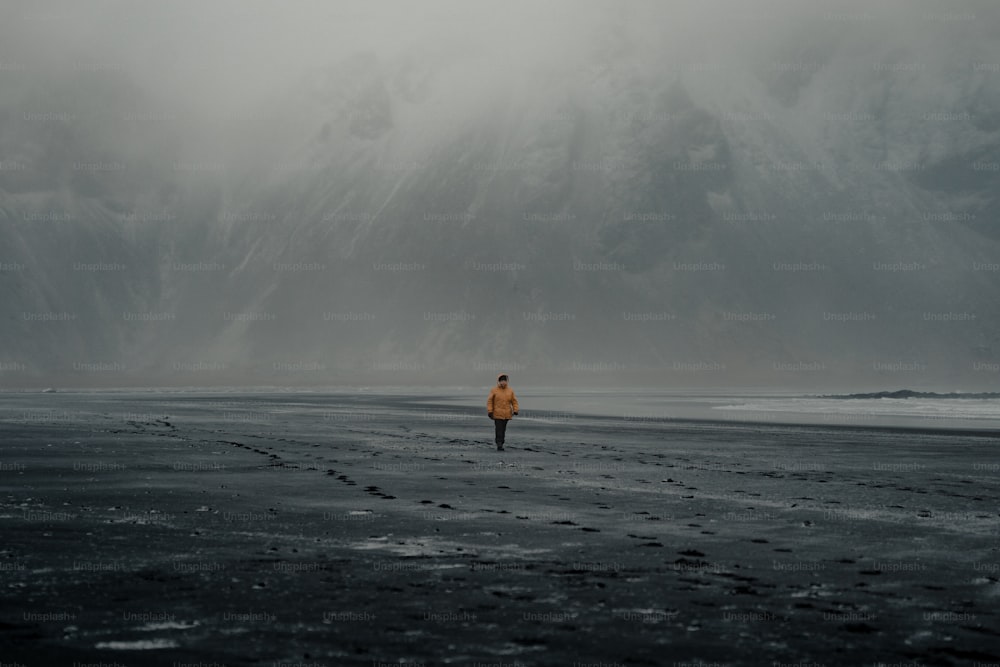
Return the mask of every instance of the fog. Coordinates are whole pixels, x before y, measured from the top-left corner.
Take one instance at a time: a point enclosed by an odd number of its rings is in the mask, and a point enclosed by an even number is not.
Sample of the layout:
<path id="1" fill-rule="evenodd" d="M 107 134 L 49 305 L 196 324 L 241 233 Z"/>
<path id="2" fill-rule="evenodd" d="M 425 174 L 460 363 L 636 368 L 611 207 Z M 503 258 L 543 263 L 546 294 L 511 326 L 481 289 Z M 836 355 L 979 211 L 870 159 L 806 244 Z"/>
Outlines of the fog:
<path id="1" fill-rule="evenodd" d="M 913 388 L 969 390 L 994 387 L 1000 370 L 996 299 L 1000 262 L 996 222 L 1000 147 L 1000 19 L 992 2 L 460 2 L 256 2 L 8 2 L 0 11 L 0 332 L 0 386 L 483 384 L 505 370 L 526 384 L 800 388 L 842 390 Z"/>

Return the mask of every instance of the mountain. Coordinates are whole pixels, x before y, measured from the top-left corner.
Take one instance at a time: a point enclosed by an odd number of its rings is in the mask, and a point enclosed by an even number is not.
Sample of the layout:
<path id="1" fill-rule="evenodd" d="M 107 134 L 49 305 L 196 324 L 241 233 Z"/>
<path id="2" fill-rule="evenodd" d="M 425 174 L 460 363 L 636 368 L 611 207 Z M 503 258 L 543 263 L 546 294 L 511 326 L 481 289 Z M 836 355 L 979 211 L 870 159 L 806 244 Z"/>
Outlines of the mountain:
<path id="1" fill-rule="evenodd" d="M 359 48 L 289 77 L 259 106 L 212 116 L 177 105 L 155 87 L 115 70 L 37 80 L 9 71 L 0 109 L 0 359 L 3 385 L 477 383 L 503 369 L 536 384 L 630 384 L 799 387 L 844 386 L 984 387 L 994 384 L 1000 358 L 995 294 L 1000 272 L 1000 236 L 997 232 L 1000 78 L 988 55 L 998 42 L 987 22 L 913 20 L 898 32 L 830 14 L 772 29 L 772 39 L 722 50 L 710 39 L 700 51 L 686 51 L 634 30 L 635 15 L 612 13 L 568 56 L 497 69 L 495 53 L 463 40 L 461 59 L 448 48 L 420 44 L 391 55 Z"/>

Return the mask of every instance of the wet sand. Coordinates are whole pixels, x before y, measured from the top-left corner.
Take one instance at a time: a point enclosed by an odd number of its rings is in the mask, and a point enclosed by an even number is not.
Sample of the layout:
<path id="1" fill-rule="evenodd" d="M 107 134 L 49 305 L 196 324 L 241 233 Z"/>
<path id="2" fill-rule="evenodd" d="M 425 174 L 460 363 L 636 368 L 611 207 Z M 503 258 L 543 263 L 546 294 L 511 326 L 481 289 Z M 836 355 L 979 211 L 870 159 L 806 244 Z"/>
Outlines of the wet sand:
<path id="1" fill-rule="evenodd" d="M 457 407 L 429 396 L 279 394 L 4 394 L 0 414 L 0 654 L 4 665 L 370 665 L 751 665 L 1000 664 L 1000 460 L 997 434 L 680 421 L 653 422 L 525 411 L 509 425 L 507 452 L 494 451 L 491 423 L 478 408 Z"/>

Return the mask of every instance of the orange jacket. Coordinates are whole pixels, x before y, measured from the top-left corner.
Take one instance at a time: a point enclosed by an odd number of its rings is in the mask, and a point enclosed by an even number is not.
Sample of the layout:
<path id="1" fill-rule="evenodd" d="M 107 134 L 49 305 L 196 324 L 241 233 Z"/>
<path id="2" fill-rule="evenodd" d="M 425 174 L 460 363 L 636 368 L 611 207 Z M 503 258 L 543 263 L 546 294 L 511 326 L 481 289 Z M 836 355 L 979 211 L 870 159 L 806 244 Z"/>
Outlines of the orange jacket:
<path id="1" fill-rule="evenodd" d="M 511 419 L 514 412 L 518 412 L 518 402 L 514 392 L 510 387 L 502 388 L 498 385 L 492 388 L 487 401 L 487 412 L 492 413 L 494 419 Z"/>

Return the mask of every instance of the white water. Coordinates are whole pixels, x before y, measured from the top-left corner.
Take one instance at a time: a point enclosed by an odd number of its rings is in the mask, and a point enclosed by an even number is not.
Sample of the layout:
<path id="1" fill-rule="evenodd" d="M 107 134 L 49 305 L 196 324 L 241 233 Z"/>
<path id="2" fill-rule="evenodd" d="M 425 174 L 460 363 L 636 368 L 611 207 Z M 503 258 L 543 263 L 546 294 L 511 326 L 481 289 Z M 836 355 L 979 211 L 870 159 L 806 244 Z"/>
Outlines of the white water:
<path id="1" fill-rule="evenodd" d="M 717 405 L 712 408 L 728 418 L 739 419 L 741 415 L 760 421 L 799 421 L 804 417 L 824 423 L 889 424 L 947 427 L 960 426 L 979 428 L 1000 428 L 1000 400 L 995 399 L 887 398 L 845 399 L 799 397 L 736 399 L 724 405 Z"/>

